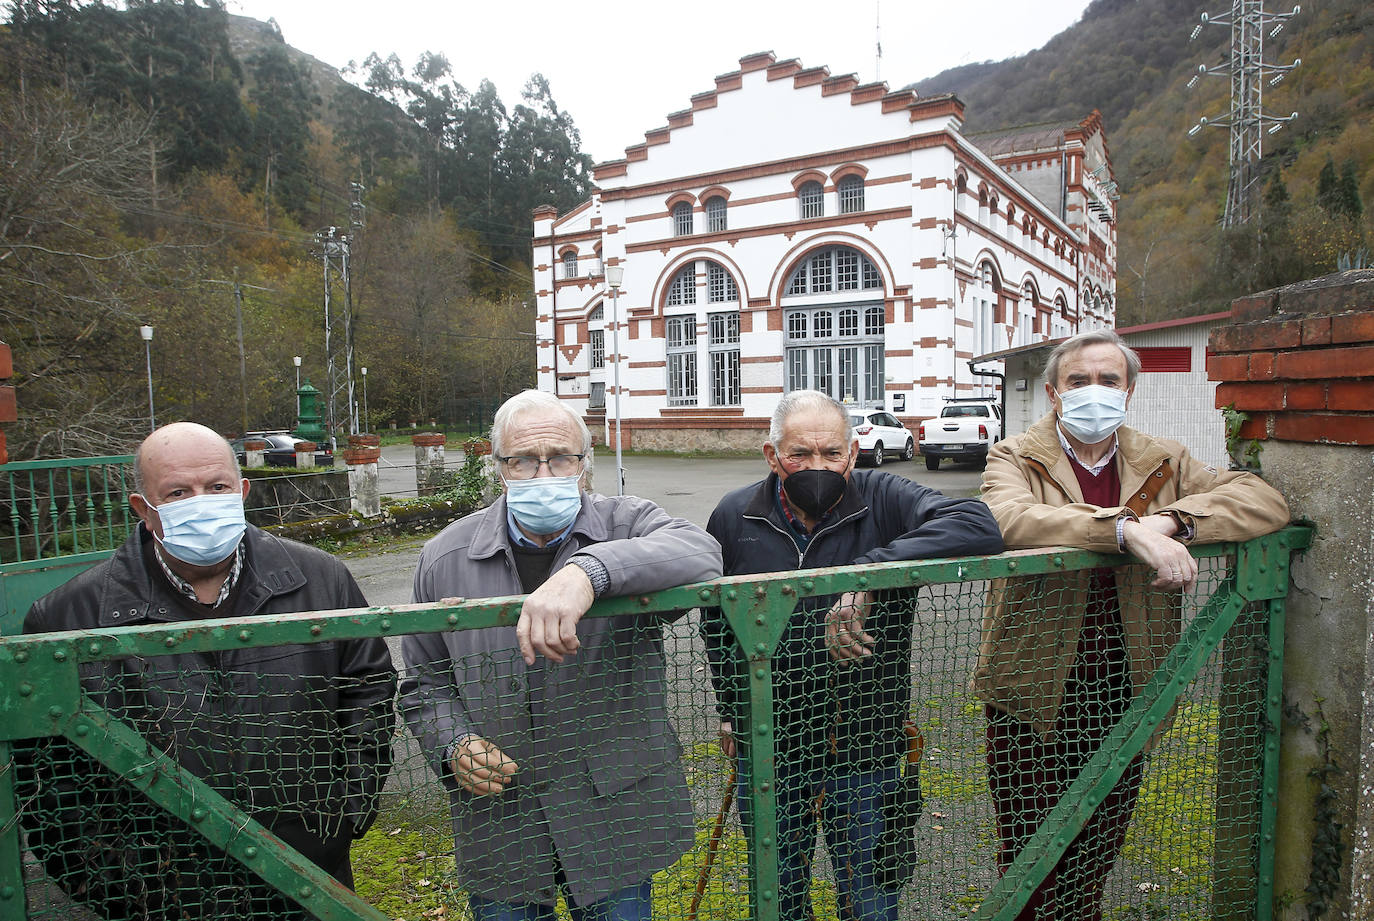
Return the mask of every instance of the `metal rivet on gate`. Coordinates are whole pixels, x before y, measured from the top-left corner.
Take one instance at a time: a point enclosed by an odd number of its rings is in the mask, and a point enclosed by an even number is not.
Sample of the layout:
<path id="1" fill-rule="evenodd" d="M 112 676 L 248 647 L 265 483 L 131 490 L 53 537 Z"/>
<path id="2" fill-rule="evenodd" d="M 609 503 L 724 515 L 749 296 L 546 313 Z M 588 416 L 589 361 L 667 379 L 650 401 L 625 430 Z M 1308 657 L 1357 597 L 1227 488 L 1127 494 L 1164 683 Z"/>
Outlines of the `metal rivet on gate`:
<path id="1" fill-rule="evenodd" d="M 455 626 L 458 622 L 458 618 L 456 614 L 449 614 L 446 619 L 447 624 L 451 626 Z"/>
<path id="2" fill-rule="evenodd" d="M 391 623 L 390 619 L 382 618 L 379 625 L 381 630 L 385 631 L 391 629 Z"/>
<path id="3" fill-rule="evenodd" d="M 89 724 L 82 723 L 77 726 L 75 730 L 78 736 L 85 736 L 89 734 L 90 728 Z"/>
<path id="4" fill-rule="evenodd" d="M 63 714 L 62 706 L 54 705 L 48 709 L 49 716 L 53 718 L 60 718 Z"/>
<path id="5" fill-rule="evenodd" d="M 766 617 L 763 615 L 758 615 L 755 619 L 755 623 L 761 626 L 766 624 Z"/>
<path id="6" fill-rule="evenodd" d="M 761 894 L 761 899 L 766 902 L 772 900 L 773 894 L 771 890 L 764 890 Z"/>
<path id="7" fill-rule="evenodd" d="M 97 642 L 91 642 L 88 647 L 88 651 L 91 655 L 95 655 L 99 653 L 101 648 L 100 644 Z"/>
<path id="8" fill-rule="evenodd" d="M 699 592 L 699 597 L 704 601 L 710 601 L 712 594 L 710 589 L 704 589 Z"/>
<path id="9" fill-rule="evenodd" d="M 652 603 L 652 597 L 645 595 L 647 596 L 640 596 L 638 600 L 639 604 L 643 607 L 649 607 Z"/>
<path id="10" fill-rule="evenodd" d="M 726 600 L 733 601 L 737 600 L 738 595 L 736 591 L 732 589 L 726 592 Z"/>
<path id="11" fill-rule="evenodd" d="M 758 643 L 755 648 L 757 653 L 762 654 L 766 654 L 768 650 L 766 644 L 762 643 Z"/>
<path id="12" fill-rule="evenodd" d="M 17 663 L 22 664 L 28 661 L 29 657 L 28 651 L 20 650 L 14 654 L 14 661 Z"/>
<path id="13" fill-rule="evenodd" d="M 761 585 L 756 586 L 754 593 L 756 597 L 761 598 L 766 597 L 767 591 L 765 587 Z"/>
<path id="14" fill-rule="evenodd" d="M 1061 568 L 1065 565 L 1062 556 L 1057 556 L 1053 558 L 1053 565 Z"/>
<path id="15" fill-rule="evenodd" d="M 33 693 L 33 686 L 26 682 L 20 684 L 18 690 L 19 696 L 28 697 Z"/>
<path id="16" fill-rule="evenodd" d="M 298 893 L 300 898 L 305 899 L 312 897 L 315 891 L 309 885 L 300 887 Z"/>
<path id="17" fill-rule="evenodd" d="M 764 837 L 760 842 L 761 846 L 765 848 L 770 848 L 773 843 L 772 839 L 768 837 Z"/>
<path id="18" fill-rule="evenodd" d="M 168 636 L 164 641 L 164 647 L 171 648 L 176 646 L 177 642 L 176 638 Z"/>
<path id="19" fill-rule="evenodd" d="M 251 630 L 243 629 L 238 634 L 238 639 L 241 641 L 246 642 L 250 640 L 252 635 Z"/>
<path id="20" fill-rule="evenodd" d="M 771 785 L 767 782 L 765 782 L 760 785 L 760 790 L 763 792 L 767 792 L 771 789 Z"/>
<path id="21" fill-rule="evenodd" d="M 318 636 L 322 634 L 323 628 L 319 625 L 312 625 L 310 629 L 311 636 Z"/>
<path id="22" fill-rule="evenodd" d="M 754 677 L 759 680 L 763 680 L 765 677 L 765 670 L 760 668 L 755 670 Z"/>
<path id="23" fill-rule="evenodd" d="M 247 859 L 254 859 L 257 855 L 257 848 L 250 845 L 244 849 L 243 856 Z"/>
<path id="24" fill-rule="evenodd" d="M 1258 566 L 1258 571 L 1261 573 L 1265 573 L 1267 572 L 1267 568 L 1263 565 L 1262 564 Z"/>
<path id="25" fill-rule="evenodd" d="M 66 652 L 63 650 L 59 649 L 53 652 L 53 657 L 54 661 L 61 662 L 65 661 L 67 657 Z"/>
<path id="26" fill-rule="evenodd" d="M 795 591 L 794 587 L 789 584 L 784 584 L 781 588 L 781 593 L 786 596 L 792 595 Z"/>
<path id="27" fill-rule="evenodd" d="M 808 593 L 812 591 L 814 587 L 814 583 L 808 580 L 801 583 L 802 590 Z"/>
<path id="28" fill-rule="evenodd" d="M 201 807 L 197 807 L 192 810 L 191 815 L 192 821 L 199 822 L 204 820 L 208 814 L 207 810 Z"/>
<path id="29" fill-rule="evenodd" d="M 765 723 L 759 725 L 757 729 L 757 734 L 761 736 L 766 736 L 769 732 L 769 726 Z"/>
<path id="30" fill-rule="evenodd" d="M 13 899 L 16 893 L 15 887 L 7 885 L 0 889 L 0 900 L 5 900 L 7 901 Z"/>
<path id="31" fill-rule="evenodd" d="M 861 576 L 856 580 L 857 584 L 860 588 L 866 587 L 869 583 L 868 578 Z"/>
<path id="32" fill-rule="evenodd" d="M 1006 567 L 1010 570 L 1015 570 L 1017 567 L 1017 561 L 1013 560 L 1008 562 Z"/>
<path id="33" fill-rule="evenodd" d="M 130 776 L 134 778 L 140 778 L 144 776 L 146 772 L 146 767 L 139 765 L 141 766 L 136 766 L 129 771 Z"/>

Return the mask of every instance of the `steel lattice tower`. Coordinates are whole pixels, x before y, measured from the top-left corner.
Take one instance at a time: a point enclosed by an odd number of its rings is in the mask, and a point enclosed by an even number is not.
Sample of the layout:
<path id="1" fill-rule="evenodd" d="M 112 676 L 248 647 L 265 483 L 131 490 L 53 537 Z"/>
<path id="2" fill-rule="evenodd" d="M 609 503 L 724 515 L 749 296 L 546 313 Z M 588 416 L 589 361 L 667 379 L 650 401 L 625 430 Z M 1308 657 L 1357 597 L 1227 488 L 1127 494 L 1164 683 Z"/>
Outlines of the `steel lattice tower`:
<path id="1" fill-rule="evenodd" d="M 356 434 L 360 431 L 356 402 L 353 367 L 354 347 L 351 289 L 351 251 L 357 235 L 364 225 L 361 184 L 354 182 L 351 186 L 350 225 L 346 233 L 336 226 L 315 234 L 316 254 L 322 259 L 324 275 L 324 342 L 326 357 L 326 378 L 325 425 L 333 447 L 337 448 L 337 436 L 342 427 L 342 416 L 346 413 L 349 433 Z M 336 285 L 342 288 L 342 304 L 336 297 Z"/>
<path id="2" fill-rule="evenodd" d="M 1204 127 L 1228 127 L 1230 131 L 1228 192 L 1222 226 L 1233 227 L 1248 223 L 1251 216 L 1264 135 L 1273 133 L 1298 114 L 1275 116 L 1263 110 L 1263 89 L 1266 83 L 1273 86 L 1301 62 L 1297 60 L 1287 66 L 1265 63 L 1263 56 L 1265 37 L 1274 38 L 1289 20 L 1302 10 L 1296 5 L 1290 13 L 1266 13 L 1262 0 L 1233 0 L 1230 11 L 1213 16 L 1203 13 L 1190 38 L 1196 39 L 1206 25 L 1230 26 L 1231 34 L 1230 54 L 1227 63 L 1211 67 L 1202 64 L 1187 85 L 1191 89 L 1202 75 L 1229 76 L 1231 85 L 1231 108 L 1225 116 L 1212 120 L 1203 117 L 1188 133 L 1191 137 Z"/>

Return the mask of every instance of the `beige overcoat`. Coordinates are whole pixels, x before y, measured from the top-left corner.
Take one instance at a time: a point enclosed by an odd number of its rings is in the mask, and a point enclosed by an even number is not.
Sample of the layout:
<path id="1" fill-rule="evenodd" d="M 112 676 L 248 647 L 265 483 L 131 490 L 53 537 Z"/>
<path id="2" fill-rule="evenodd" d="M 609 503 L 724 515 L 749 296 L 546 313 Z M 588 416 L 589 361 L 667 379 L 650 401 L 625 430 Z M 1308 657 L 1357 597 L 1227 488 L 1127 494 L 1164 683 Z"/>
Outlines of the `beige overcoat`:
<path id="1" fill-rule="evenodd" d="M 1193 531 L 1191 543 L 1242 541 L 1281 529 L 1289 520 L 1288 505 L 1277 490 L 1252 473 L 1219 470 L 1194 459 L 1182 444 L 1123 427 L 1118 430 L 1117 466 L 1122 488 L 1119 505 L 1101 508 L 1085 503 L 1070 460 L 1058 440 L 1053 412 L 1019 435 L 1000 441 L 990 452 L 981 492 L 1002 530 L 1007 550 L 1062 546 L 1116 553 L 1116 520 L 1127 510 L 1139 517 L 1164 511 L 1176 512 Z M 982 700 L 1029 723 L 1043 734 L 1054 728 L 1067 677 L 1076 657 L 1090 571 L 1081 571 L 996 581 L 990 586 L 972 688 Z M 1181 594 L 1150 589 L 1154 573 L 1142 563 L 1115 570 L 1132 687 L 1137 695 L 1180 637 L 1182 615 Z"/>

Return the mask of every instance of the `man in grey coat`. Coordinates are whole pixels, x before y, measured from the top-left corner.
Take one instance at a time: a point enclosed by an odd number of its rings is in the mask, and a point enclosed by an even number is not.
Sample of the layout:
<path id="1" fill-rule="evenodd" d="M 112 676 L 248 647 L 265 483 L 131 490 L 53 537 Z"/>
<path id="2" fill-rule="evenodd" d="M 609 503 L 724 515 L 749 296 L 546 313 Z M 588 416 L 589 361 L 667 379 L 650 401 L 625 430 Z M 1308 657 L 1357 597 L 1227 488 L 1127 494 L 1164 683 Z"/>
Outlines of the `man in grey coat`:
<path id="1" fill-rule="evenodd" d="M 720 546 L 705 531 L 641 498 L 596 496 L 585 490 L 592 459 L 590 434 L 582 420 L 552 395 L 528 390 L 508 400 L 496 414 L 491 442 L 505 492 L 492 506 L 456 522 L 426 544 L 415 574 L 413 600 L 422 604 L 452 597 L 475 598 L 527 594 L 517 626 L 407 636 L 401 650 L 409 673 L 402 683 L 402 711 L 437 774 L 450 791 L 457 869 L 476 921 L 552 919 L 561 893 L 577 921 L 648 921 L 651 913 L 649 878 L 681 857 L 694 841 L 693 819 L 676 735 L 666 709 L 662 625 L 681 611 L 580 620 L 596 598 L 644 593 L 721 575 Z"/>

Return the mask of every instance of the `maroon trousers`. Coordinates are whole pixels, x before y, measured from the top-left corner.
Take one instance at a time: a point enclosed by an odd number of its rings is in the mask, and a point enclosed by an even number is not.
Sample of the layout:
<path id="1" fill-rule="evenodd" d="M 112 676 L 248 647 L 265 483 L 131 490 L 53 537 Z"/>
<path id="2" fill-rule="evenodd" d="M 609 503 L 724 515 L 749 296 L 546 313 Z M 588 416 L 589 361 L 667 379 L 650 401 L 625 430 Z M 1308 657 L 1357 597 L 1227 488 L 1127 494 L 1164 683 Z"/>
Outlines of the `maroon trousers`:
<path id="1" fill-rule="evenodd" d="M 1066 683 L 1064 700 L 1053 733 L 1044 738 L 1027 723 L 988 706 L 987 751 L 990 785 L 1000 837 L 999 872 L 1005 872 L 1129 706 L 1132 692 L 1114 588 L 1096 593 L 1084 622 L 1074 666 Z M 1104 882 L 1122 849 L 1142 779 L 1144 759 L 1137 757 L 1018 915 L 1016 921 L 1101 921 Z"/>

